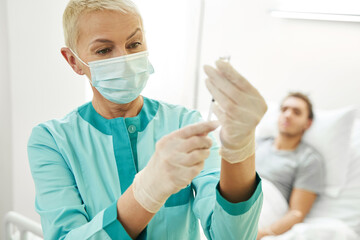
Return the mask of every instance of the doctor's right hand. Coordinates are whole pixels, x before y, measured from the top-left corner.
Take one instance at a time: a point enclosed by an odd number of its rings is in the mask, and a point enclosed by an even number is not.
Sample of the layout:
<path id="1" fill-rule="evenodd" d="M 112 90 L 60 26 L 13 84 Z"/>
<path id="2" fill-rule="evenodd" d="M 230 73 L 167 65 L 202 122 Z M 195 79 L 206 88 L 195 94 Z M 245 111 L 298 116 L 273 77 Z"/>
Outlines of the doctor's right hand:
<path id="1" fill-rule="evenodd" d="M 213 131 L 219 126 L 219 122 L 203 122 L 187 126 L 161 138 L 156 144 L 156 148 L 155 152 L 149 161 L 146 167 L 136 175 L 133 184 L 133 190 L 134 196 L 141 206 L 151 213 L 156 213 L 170 196 L 185 187 L 200 173 L 204 166 L 204 162 L 208 158 L 212 144 L 211 138 L 207 136 L 209 132 Z"/>

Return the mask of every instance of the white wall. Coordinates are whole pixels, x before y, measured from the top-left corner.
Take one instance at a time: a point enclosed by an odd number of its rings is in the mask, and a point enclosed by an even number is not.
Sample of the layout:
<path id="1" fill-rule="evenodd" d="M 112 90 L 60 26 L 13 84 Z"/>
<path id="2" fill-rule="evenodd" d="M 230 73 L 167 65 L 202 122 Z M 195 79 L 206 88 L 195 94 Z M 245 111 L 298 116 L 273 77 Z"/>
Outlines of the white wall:
<path id="1" fill-rule="evenodd" d="M 14 210 L 32 219 L 39 220 L 39 216 L 34 210 L 34 186 L 29 167 L 26 148 L 31 129 L 37 124 L 53 118 L 62 117 L 76 107 L 84 103 L 84 79 L 76 75 L 61 56 L 60 49 L 63 45 L 62 26 L 62 13 L 67 1 L 57 1 L 39 0 L 35 1 L 19 0 L 8 0 L 8 25 L 10 40 L 10 66 L 12 113 L 12 135 L 13 171 L 13 204 Z"/>
<path id="2" fill-rule="evenodd" d="M 279 3 L 279 8 L 282 10 L 296 12 L 301 12 L 322 13 L 343 14 L 356 15 L 360 15 L 360 4 L 358 0 L 301 0 L 277 0 Z"/>
<path id="3" fill-rule="evenodd" d="M 188 0 L 175 1 L 163 0 L 133 0 L 138 6 L 143 18 L 150 60 L 154 66 L 155 72 L 149 79 L 147 86 L 144 90 L 143 95 L 160 100 L 163 100 L 175 104 L 181 104 L 190 108 L 193 106 L 194 96 L 194 84 L 196 61 L 199 14 L 200 1 Z"/>
<path id="4" fill-rule="evenodd" d="M 6 1 L 0 1 L 0 45 L 2 49 L 0 56 L 0 224 L 5 214 L 12 209 L 13 204 L 12 203 L 13 198 L 12 195 L 12 172 L 11 143 L 11 112 L 10 77 L 8 67 L 9 66 L 8 62 L 9 58 L 8 51 L 8 33 L 7 22 Z M 0 225 L 0 239 L 3 235 L 3 224 Z"/>
<path id="5" fill-rule="evenodd" d="M 206 15 L 202 62 L 214 65 L 214 61 L 222 54 L 228 52 L 232 55 L 231 63 L 270 101 L 280 101 L 289 90 L 299 90 L 309 93 L 315 107 L 327 109 L 345 106 L 352 104 L 360 105 L 360 66 L 360 23 L 299 20 L 289 20 L 270 17 L 270 9 L 277 9 L 277 0 L 269 0 L 250 1 L 245 0 L 207 0 Z M 201 110 L 207 112 L 210 97 L 202 82 L 198 100 Z M 206 77 L 202 76 L 202 81 Z"/>

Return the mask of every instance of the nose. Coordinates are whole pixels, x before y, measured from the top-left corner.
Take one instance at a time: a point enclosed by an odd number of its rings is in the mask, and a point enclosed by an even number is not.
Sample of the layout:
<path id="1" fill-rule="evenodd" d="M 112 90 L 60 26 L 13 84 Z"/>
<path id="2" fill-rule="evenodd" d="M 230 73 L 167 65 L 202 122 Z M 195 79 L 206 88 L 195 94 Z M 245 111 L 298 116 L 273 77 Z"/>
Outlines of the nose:
<path id="1" fill-rule="evenodd" d="M 125 46 L 120 46 L 122 47 L 118 47 L 116 50 L 115 56 L 113 57 L 118 57 L 123 56 L 129 54 L 130 54 L 130 52 L 128 48 L 127 50 Z"/>
<path id="2" fill-rule="evenodd" d="M 288 118 L 289 117 L 291 117 L 292 113 L 293 112 L 289 109 L 284 112 L 284 116 Z"/>

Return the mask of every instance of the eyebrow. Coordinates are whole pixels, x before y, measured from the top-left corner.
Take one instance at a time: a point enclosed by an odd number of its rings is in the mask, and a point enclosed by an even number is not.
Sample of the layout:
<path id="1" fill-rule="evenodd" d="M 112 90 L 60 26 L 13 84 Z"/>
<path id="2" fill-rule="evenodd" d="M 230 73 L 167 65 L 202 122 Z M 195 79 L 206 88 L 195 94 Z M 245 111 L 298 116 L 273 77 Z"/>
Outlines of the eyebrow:
<path id="1" fill-rule="evenodd" d="M 106 39 L 97 39 L 93 41 L 88 45 L 91 45 L 97 42 L 104 43 L 113 43 L 113 41 Z"/>
<path id="2" fill-rule="evenodd" d="M 288 106 L 283 106 L 283 105 L 279 108 L 281 109 L 285 108 L 289 108 L 295 110 L 296 111 L 300 111 L 301 113 L 302 110 L 300 108 Z"/>
<path id="3" fill-rule="evenodd" d="M 142 31 L 140 30 L 142 29 L 138 28 L 126 39 L 128 40 L 132 38 L 138 31 Z"/>
<path id="4" fill-rule="evenodd" d="M 98 38 L 100 39 L 96 39 L 89 44 L 90 45 L 91 45 L 97 42 L 104 43 L 114 43 L 113 41 L 106 39 Z M 125 40 L 128 40 L 132 38 L 138 31 L 142 31 L 140 30 L 142 29 L 138 28 Z"/>

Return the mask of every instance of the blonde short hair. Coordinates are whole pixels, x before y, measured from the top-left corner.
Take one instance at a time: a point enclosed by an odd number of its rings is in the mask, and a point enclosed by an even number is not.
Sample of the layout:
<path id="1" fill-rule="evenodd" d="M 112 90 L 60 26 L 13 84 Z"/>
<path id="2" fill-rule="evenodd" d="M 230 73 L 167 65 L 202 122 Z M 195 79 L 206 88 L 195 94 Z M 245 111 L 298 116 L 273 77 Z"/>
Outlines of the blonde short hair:
<path id="1" fill-rule="evenodd" d="M 77 52 L 77 41 L 79 36 L 78 21 L 79 18 L 82 14 L 95 11 L 109 10 L 118 11 L 125 13 L 135 13 L 141 18 L 139 11 L 135 4 L 130 0 L 70 0 L 64 12 L 63 17 L 63 26 L 65 42 L 66 46 Z"/>

